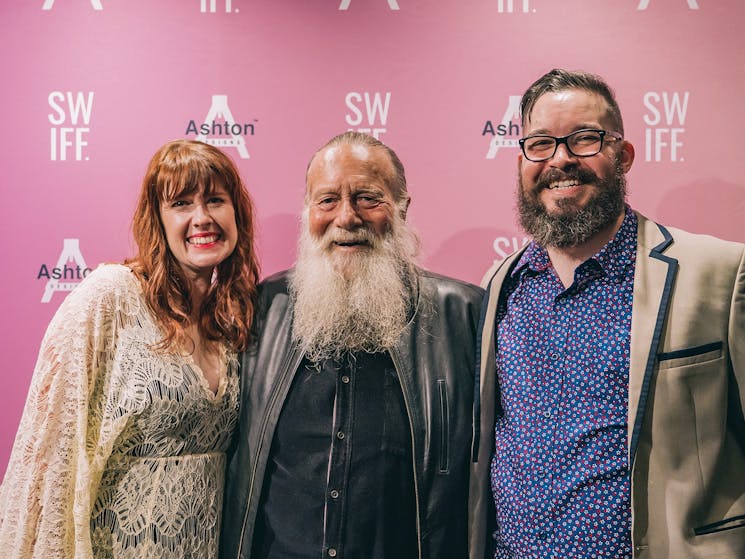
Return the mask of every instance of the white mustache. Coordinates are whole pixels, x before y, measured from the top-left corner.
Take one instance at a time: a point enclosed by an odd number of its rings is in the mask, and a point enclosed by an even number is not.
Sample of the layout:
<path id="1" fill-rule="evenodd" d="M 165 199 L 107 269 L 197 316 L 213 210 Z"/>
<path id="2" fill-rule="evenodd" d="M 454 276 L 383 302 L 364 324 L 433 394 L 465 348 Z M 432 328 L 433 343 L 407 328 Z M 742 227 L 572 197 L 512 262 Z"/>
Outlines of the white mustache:
<path id="1" fill-rule="evenodd" d="M 336 244 L 365 244 L 374 247 L 378 246 L 378 236 L 366 228 L 361 228 L 353 231 L 349 231 L 341 229 L 330 230 L 325 233 L 321 240 L 324 247 L 329 248 Z"/>

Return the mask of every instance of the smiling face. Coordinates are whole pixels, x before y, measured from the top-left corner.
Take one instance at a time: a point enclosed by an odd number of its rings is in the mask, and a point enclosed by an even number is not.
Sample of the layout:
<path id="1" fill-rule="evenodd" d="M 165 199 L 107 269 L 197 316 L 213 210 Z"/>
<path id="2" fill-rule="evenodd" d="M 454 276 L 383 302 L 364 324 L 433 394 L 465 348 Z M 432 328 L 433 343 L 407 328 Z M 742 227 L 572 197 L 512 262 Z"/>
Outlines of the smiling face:
<path id="1" fill-rule="evenodd" d="M 625 194 L 625 173 L 630 169 L 634 156 L 633 147 L 628 141 L 606 138 L 602 150 L 596 155 L 589 157 L 578 157 L 571 154 L 565 145 L 559 145 L 553 157 L 545 161 L 531 162 L 519 154 L 519 201 L 522 226 L 542 245 L 566 246 L 582 244 L 595 235 L 603 233 L 619 225 L 622 220 Z M 568 89 L 546 93 L 538 98 L 526 120 L 524 136 L 543 134 L 560 137 L 582 129 L 598 129 L 614 132 L 606 101 L 599 94 L 582 89 Z M 565 233 L 560 234 L 550 229 L 553 224 L 564 225 Z M 579 234 L 569 234 L 577 225 L 583 231 Z M 539 231 L 535 221 L 544 228 Z"/>
<path id="2" fill-rule="evenodd" d="M 409 201 L 403 166 L 394 152 L 373 138 L 357 132 L 347 132 L 333 138 L 312 157 L 306 177 L 307 188 L 297 260 L 288 285 L 293 307 L 293 334 L 307 358 L 317 362 L 328 358 L 339 359 L 348 351 L 378 352 L 393 345 L 408 321 L 412 303 L 412 293 L 418 273 L 416 262 L 418 238 L 404 220 Z"/>
<path id="3" fill-rule="evenodd" d="M 163 200 L 160 205 L 160 215 L 169 249 L 181 267 L 187 279 L 197 279 L 210 280 L 214 268 L 234 252 L 238 236 L 234 209 L 230 196 L 223 186 L 217 183 L 209 193 L 203 188 L 191 193 L 184 192 L 169 200 Z"/>
<path id="4" fill-rule="evenodd" d="M 391 161 L 383 149 L 359 144 L 341 143 L 322 150 L 314 158 L 308 170 L 307 181 L 306 206 L 308 213 L 308 229 L 311 236 L 323 241 L 324 249 L 336 256 L 370 250 L 380 238 L 389 232 L 396 207 L 394 197 L 390 187 L 394 171 Z"/>

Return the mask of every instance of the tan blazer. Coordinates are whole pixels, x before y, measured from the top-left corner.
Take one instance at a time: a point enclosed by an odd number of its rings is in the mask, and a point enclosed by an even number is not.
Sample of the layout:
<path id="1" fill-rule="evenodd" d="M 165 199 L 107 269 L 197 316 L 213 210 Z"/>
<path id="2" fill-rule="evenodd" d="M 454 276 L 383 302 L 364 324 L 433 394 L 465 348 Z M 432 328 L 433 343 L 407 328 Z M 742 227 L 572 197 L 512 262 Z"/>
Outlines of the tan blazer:
<path id="1" fill-rule="evenodd" d="M 637 214 L 639 219 L 632 316 L 629 385 L 628 440 L 631 472 L 633 558 L 638 559 L 745 559 L 745 341 L 745 245 L 663 227 Z M 489 464 L 494 448 L 495 403 L 498 396 L 495 373 L 495 316 L 502 283 L 519 259 L 522 250 L 494 266 L 485 279 L 488 286 L 480 332 L 480 399 L 474 411 L 474 456 L 469 495 L 470 559 L 484 559 L 494 515 L 490 489 Z"/>

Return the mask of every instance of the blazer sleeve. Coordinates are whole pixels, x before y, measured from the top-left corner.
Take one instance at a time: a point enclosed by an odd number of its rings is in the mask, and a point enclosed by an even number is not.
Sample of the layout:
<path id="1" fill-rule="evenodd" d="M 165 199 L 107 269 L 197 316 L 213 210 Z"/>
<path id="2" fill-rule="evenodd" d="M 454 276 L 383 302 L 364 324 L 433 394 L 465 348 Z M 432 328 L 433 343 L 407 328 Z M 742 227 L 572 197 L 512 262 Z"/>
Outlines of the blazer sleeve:
<path id="1" fill-rule="evenodd" d="M 739 399 L 738 408 L 745 411 L 745 250 L 743 250 L 736 277 L 733 296 L 731 305 L 728 338 L 729 354 L 737 391 L 733 391 Z M 740 431 L 741 435 L 741 442 L 745 445 L 745 412 L 741 418 L 742 422 Z"/>

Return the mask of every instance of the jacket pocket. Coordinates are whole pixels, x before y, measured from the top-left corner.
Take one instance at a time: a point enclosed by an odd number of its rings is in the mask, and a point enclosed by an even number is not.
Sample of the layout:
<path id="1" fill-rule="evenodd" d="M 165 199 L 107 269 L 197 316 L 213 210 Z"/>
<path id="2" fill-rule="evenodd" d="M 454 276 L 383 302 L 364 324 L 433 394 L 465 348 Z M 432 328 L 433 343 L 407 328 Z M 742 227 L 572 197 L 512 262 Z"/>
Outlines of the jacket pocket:
<path id="1" fill-rule="evenodd" d="M 657 357 L 660 369 L 664 369 L 680 367 L 702 363 L 708 361 L 719 359 L 722 355 L 723 343 L 721 341 L 711 343 L 669 352 L 659 353 Z"/>
<path id="2" fill-rule="evenodd" d="M 449 443 L 450 439 L 449 412 L 447 386 L 445 379 L 438 379 L 437 382 L 440 423 L 439 458 L 439 473 L 446 474 L 449 470 Z"/>
<path id="3" fill-rule="evenodd" d="M 694 534 L 698 536 L 720 532 L 732 529 L 741 528 L 745 527 L 745 515 L 734 516 L 717 522 L 694 528 Z"/>

